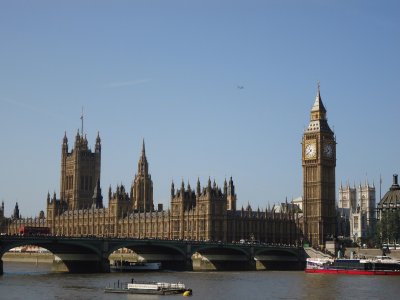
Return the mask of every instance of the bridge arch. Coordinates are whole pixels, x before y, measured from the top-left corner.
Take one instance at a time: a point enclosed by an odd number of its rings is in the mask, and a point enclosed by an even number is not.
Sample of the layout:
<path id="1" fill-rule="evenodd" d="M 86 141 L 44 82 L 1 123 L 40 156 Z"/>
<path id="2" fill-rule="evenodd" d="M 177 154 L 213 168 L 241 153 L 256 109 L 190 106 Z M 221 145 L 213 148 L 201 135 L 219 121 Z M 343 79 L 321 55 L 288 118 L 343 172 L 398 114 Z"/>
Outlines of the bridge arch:
<path id="1" fill-rule="evenodd" d="M 119 258 L 115 251 L 122 248 L 127 248 L 133 251 L 139 257 L 133 258 L 132 255 L 130 259 L 134 259 L 149 262 L 161 262 L 162 267 L 163 269 L 180 270 L 185 270 L 188 268 L 187 263 L 187 258 L 185 246 L 184 244 L 169 243 L 165 241 L 149 240 L 128 240 L 126 241 L 119 241 L 110 243 L 108 252 L 106 254 L 111 262 L 112 262 Z M 121 260 L 124 258 L 121 254 Z"/>
<path id="2" fill-rule="evenodd" d="M 298 249 L 282 248 L 268 248 L 264 249 L 258 249 L 255 253 L 254 258 L 256 262 L 256 266 L 257 270 L 299 270 L 302 268 L 303 262 L 301 255 L 299 253 Z"/>
<path id="3" fill-rule="evenodd" d="M 249 270 L 253 269 L 253 260 L 250 249 L 243 248 L 232 245 L 211 244 L 209 245 L 204 245 L 198 246 L 193 247 L 191 252 L 192 256 L 193 269 L 201 271 L 235 270 Z"/>
<path id="4" fill-rule="evenodd" d="M 0 252 L 0 274 L 3 274 L 3 255 L 10 250 L 17 247 L 26 246 L 36 246 L 46 249 L 51 252 L 54 256 L 52 268 L 53 271 L 58 271 L 76 273 L 85 273 L 100 272 L 104 270 L 107 271 L 107 265 L 109 269 L 109 264 L 103 260 L 102 252 L 100 247 L 94 243 L 91 243 L 81 239 L 56 238 L 43 236 L 45 237 L 12 237 L 5 243 L 1 243 Z"/>

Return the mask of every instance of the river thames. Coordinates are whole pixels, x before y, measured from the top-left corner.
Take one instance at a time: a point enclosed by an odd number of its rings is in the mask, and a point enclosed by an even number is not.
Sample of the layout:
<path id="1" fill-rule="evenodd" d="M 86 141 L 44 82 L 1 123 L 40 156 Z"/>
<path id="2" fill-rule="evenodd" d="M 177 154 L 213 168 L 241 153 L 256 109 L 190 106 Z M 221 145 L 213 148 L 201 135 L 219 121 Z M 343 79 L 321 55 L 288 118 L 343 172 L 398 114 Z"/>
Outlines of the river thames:
<path id="1" fill-rule="evenodd" d="M 161 299 L 180 299 L 181 295 L 167 296 L 112 294 L 104 294 L 104 287 L 117 281 L 128 281 L 132 278 L 138 280 L 176 282 L 184 282 L 188 288 L 194 289 L 192 299 L 239 299 L 243 300 L 258 299 L 398 299 L 400 292 L 400 276 L 358 276 L 340 275 L 306 274 L 300 271 L 293 271 L 289 272 L 279 271 L 231 272 L 174 272 L 164 271 L 153 273 L 119 273 L 97 274 L 79 274 L 57 273 L 51 272 L 51 264 L 43 264 L 4 262 L 4 275 L 0 277 L 0 299 L 23 299 L 27 300 L 46 299 L 140 299 L 144 300 Z"/>

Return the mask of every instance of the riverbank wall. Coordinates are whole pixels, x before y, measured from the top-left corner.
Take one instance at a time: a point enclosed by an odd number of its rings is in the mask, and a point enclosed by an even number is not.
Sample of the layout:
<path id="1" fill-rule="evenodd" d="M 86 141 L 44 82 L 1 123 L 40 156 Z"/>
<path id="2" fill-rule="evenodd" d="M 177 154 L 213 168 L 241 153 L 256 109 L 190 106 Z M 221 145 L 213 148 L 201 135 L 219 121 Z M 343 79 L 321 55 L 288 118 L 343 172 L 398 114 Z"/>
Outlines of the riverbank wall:
<path id="1" fill-rule="evenodd" d="M 2 258 L 3 262 L 11 262 L 42 263 L 52 263 L 55 259 L 55 255 L 49 252 L 45 253 L 31 252 L 6 252 Z M 114 253 L 109 256 L 110 261 L 120 260 L 124 260 L 134 262 L 138 261 L 138 255 L 134 253 L 124 253 L 122 254 L 118 253 Z"/>

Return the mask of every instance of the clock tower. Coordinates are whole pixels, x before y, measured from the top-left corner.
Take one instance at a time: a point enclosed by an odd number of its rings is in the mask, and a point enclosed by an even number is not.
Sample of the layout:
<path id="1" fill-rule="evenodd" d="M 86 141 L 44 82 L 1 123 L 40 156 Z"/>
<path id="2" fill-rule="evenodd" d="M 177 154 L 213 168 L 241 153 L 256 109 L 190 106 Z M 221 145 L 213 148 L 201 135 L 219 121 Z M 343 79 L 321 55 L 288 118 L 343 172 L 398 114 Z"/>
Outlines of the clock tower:
<path id="1" fill-rule="evenodd" d="M 315 102 L 311 110 L 310 122 L 303 135 L 302 144 L 303 189 L 304 235 L 306 240 L 313 246 L 324 246 L 327 239 L 335 236 L 336 222 L 335 187 L 336 145 L 335 137 L 333 132 L 329 127 L 326 116 L 326 110 L 322 102 L 320 94 L 320 87 L 318 83 L 318 88 Z"/>

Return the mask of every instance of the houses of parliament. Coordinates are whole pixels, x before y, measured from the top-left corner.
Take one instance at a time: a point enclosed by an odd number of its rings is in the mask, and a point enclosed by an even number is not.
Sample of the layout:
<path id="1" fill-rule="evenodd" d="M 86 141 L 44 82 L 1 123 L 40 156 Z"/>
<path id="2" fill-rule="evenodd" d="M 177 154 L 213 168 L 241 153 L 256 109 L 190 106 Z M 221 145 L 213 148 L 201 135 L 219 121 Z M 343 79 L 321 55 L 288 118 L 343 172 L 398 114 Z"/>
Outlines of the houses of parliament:
<path id="1" fill-rule="evenodd" d="M 38 218 L 29 220 L 20 217 L 17 204 L 13 215 L 6 226 L 9 234 L 16 234 L 20 225 L 41 226 L 49 228 L 51 234 L 57 235 L 74 236 L 91 235 L 96 236 L 171 239 L 181 239 L 230 242 L 243 239 L 271 243 L 296 244 L 304 240 L 314 245 L 323 245 L 326 239 L 335 235 L 335 181 L 336 147 L 335 137 L 327 122 L 325 107 L 322 102 L 318 85 L 317 95 L 311 110 L 310 124 L 303 134 L 302 148 L 303 186 L 303 211 L 291 203 L 283 203 L 279 208 L 275 207 L 253 210 L 250 205 L 244 208 L 238 209 L 234 183 L 232 178 L 224 181 L 221 187 L 209 178 L 204 186 L 198 180 L 194 188 L 183 182 L 177 187 L 171 182 L 169 209 L 165 210 L 161 204 L 155 206 L 153 196 L 153 184 L 143 142 L 135 176 L 130 187 L 119 185 L 114 188 L 110 186 L 107 193 L 108 206 L 104 205 L 103 193 L 100 184 L 101 180 L 101 154 L 102 146 L 100 135 L 97 135 L 93 152 L 89 147 L 87 138 L 83 131 L 77 133 L 71 150 L 67 134 L 64 135 L 61 147 L 61 174 L 59 195 L 47 195 L 45 212 Z"/>

